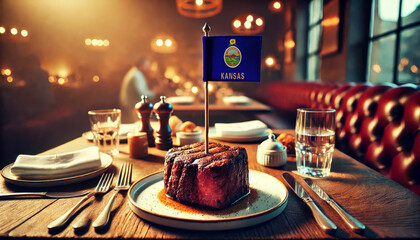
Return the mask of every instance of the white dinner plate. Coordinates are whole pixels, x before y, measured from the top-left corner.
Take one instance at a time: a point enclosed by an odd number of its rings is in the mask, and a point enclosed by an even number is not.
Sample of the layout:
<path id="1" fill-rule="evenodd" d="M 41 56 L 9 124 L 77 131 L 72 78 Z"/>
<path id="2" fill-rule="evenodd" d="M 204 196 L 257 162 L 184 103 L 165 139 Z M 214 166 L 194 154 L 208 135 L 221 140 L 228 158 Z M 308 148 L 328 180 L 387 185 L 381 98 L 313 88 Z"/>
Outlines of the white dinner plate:
<path id="1" fill-rule="evenodd" d="M 166 102 L 173 104 L 193 104 L 195 100 L 196 99 L 192 96 L 175 96 L 173 97 L 168 97 L 166 100 Z"/>
<path id="2" fill-rule="evenodd" d="M 216 140 L 224 141 L 229 142 L 238 142 L 236 143 L 245 142 L 254 142 L 263 140 L 267 139 L 269 133 L 266 131 L 260 134 L 251 136 L 222 136 L 216 135 L 216 133 L 215 128 L 210 128 L 209 131 L 209 138 Z"/>
<path id="3" fill-rule="evenodd" d="M 244 96 L 227 96 L 223 97 L 223 102 L 227 104 L 240 105 L 245 105 L 250 104 L 250 99 L 248 97 Z"/>
<path id="4" fill-rule="evenodd" d="M 98 169 L 85 173 L 69 177 L 56 178 L 46 179 L 21 179 L 16 176 L 11 172 L 11 168 L 14 164 L 10 164 L 3 168 L 1 174 L 5 180 L 5 181 L 15 185 L 27 187 L 48 187 L 65 185 L 78 182 L 84 181 L 95 177 L 101 174 L 107 170 L 112 164 L 113 158 L 109 155 L 104 153 L 100 153 L 101 167 Z"/>
<path id="5" fill-rule="evenodd" d="M 160 199 L 167 198 L 163 189 L 163 172 L 155 173 L 141 179 L 132 185 L 128 192 L 129 200 L 129 205 L 133 212 L 143 219 L 158 224 L 175 228 L 194 230 L 222 230 L 242 228 L 258 224 L 272 219 L 280 214 L 285 208 L 287 204 L 288 192 L 285 186 L 277 179 L 267 174 L 250 169 L 249 180 L 251 193 L 247 196 L 228 208 L 220 210 L 211 210 L 195 207 L 190 207 L 168 199 L 164 201 L 173 201 L 168 204 Z"/>

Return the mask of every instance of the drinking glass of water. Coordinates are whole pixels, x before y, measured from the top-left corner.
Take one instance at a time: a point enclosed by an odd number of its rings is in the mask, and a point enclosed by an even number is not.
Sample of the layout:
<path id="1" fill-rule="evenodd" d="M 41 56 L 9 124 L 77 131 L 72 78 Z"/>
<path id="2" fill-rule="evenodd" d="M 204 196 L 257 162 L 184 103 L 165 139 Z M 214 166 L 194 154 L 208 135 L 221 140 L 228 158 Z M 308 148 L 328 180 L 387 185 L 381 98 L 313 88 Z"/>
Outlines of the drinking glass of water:
<path id="1" fill-rule="evenodd" d="M 297 114 L 295 130 L 296 137 L 295 138 L 295 145 L 297 169 L 299 173 L 316 177 L 324 177 L 329 175 L 331 167 L 335 143 L 335 109 L 319 109 L 299 108 L 297 110 Z"/>
<path id="2" fill-rule="evenodd" d="M 89 117 L 91 125 L 91 130 L 94 136 L 94 141 L 99 148 L 100 152 L 106 153 L 111 155 L 115 155 L 119 153 L 118 147 L 119 145 L 119 131 L 121 123 L 121 109 L 106 109 L 104 110 L 92 110 L 88 112 Z"/>

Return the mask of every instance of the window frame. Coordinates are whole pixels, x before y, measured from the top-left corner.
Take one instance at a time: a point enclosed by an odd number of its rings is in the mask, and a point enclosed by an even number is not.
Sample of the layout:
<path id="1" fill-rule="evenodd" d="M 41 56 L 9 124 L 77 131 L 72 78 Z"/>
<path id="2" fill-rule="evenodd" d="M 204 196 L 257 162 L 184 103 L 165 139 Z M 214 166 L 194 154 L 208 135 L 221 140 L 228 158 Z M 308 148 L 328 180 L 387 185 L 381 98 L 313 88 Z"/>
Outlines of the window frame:
<path id="1" fill-rule="evenodd" d="M 319 77 L 320 56 L 321 48 L 320 44 L 321 44 L 322 29 L 323 11 L 323 0 L 312 0 L 308 2 L 309 10 L 309 14 L 307 28 L 307 35 L 306 58 L 306 79 L 310 81 L 316 81 Z M 309 46 L 310 46 L 312 38 L 311 39 L 311 34 L 310 34 L 314 28 L 318 27 L 320 28 L 319 32 L 317 48 L 313 51 L 312 52 Z M 320 8 L 319 19 L 314 22 L 310 22 L 312 21 L 312 16 L 313 12 L 311 8 L 312 5 L 314 1 L 319 1 L 320 5 L 321 4 Z M 312 74 L 310 70 L 310 59 L 312 58 L 316 58 L 317 66 L 315 71 L 316 72 Z M 314 75 L 315 79 L 309 79 L 309 75 Z"/>
<path id="2" fill-rule="evenodd" d="M 401 84 L 398 82 L 399 74 L 398 68 L 399 62 L 400 53 L 401 37 L 401 33 L 408 29 L 411 29 L 420 26 L 420 20 L 416 22 L 410 23 L 402 26 L 402 15 L 401 17 L 403 2 L 405 0 L 399 0 L 398 5 L 399 6 L 398 13 L 398 17 L 395 29 L 386 31 L 382 33 L 374 35 L 374 24 L 376 5 L 375 3 L 380 0 L 372 0 L 372 7 L 370 15 L 371 15 L 370 26 L 370 30 L 368 42 L 368 48 L 366 72 L 366 82 L 370 83 L 370 79 L 372 68 L 371 62 L 372 58 L 372 48 L 373 42 L 378 41 L 394 34 L 395 34 L 393 70 L 392 83 L 397 84 Z"/>

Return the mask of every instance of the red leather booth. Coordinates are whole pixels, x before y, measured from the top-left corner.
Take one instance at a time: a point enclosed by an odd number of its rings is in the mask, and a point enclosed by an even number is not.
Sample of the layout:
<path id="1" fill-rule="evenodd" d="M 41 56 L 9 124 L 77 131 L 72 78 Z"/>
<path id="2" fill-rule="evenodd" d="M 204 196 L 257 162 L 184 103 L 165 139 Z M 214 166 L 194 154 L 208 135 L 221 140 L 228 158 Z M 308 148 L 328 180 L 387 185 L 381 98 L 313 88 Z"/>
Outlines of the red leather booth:
<path id="1" fill-rule="evenodd" d="M 300 107 L 325 108 L 336 108 L 336 147 L 381 173 L 420 195 L 420 86 L 412 84 L 400 86 L 392 85 L 373 85 L 356 83 L 330 84 L 315 82 L 273 82 L 263 85 L 258 91 L 257 98 L 273 107 L 282 114 L 296 115 L 296 109 Z"/>

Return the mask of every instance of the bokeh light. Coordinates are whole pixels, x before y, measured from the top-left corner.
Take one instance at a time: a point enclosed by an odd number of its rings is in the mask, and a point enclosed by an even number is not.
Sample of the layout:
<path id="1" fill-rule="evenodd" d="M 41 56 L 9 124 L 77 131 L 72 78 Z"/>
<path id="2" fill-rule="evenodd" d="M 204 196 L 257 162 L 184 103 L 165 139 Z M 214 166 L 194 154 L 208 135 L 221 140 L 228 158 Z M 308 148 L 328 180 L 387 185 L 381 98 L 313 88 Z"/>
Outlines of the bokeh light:
<path id="1" fill-rule="evenodd" d="M 26 37 L 28 36 L 28 31 L 24 29 L 25 30 L 21 30 L 21 36 Z"/>
<path id="2" fill-rule="evenodd" d="M 15 35 L 19 32 L 18 31 L 16 28 L 11 28 L 10 33 L 11 31 L 11 34 Z"/>
<path id="3" fill-rule="evenodd" d="M 233 26 L 236 28 L 239 28 L 241 25 L 241 21 L 240 20 L 236 20 L 233 22 Z"/>

